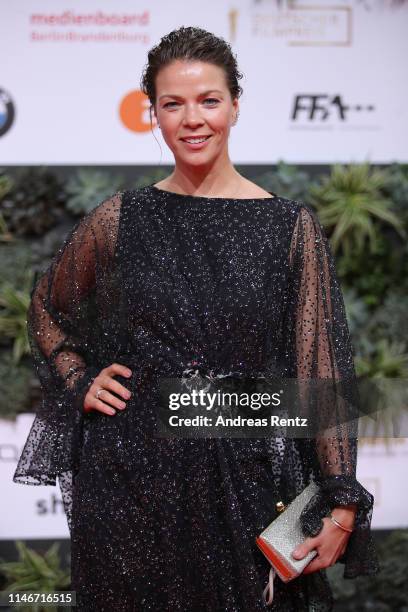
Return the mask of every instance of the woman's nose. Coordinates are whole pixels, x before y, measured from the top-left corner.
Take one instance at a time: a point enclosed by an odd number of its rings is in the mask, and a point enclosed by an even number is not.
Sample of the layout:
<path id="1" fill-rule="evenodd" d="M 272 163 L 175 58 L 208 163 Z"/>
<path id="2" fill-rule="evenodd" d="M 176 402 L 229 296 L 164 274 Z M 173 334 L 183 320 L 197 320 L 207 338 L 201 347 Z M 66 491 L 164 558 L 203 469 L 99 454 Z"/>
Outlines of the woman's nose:
<path id="1" fill-rule="evenodd" d="M 186 109 L 184 116 L 184 124 L 187 125 L 192 125 L 194 126 L 199 125 L 203 123 L 202 117 L 201 117 L 199 112 L 195 109 Z"/>

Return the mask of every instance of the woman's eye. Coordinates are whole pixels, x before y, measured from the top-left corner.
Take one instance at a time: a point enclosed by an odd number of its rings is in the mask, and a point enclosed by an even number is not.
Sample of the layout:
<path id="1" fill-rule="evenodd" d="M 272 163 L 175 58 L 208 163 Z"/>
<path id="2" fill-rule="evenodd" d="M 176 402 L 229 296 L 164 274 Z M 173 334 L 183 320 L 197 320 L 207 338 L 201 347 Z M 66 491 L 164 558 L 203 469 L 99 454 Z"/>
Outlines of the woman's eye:
<path id="1" fill-rule="evenodd" d="M 208 98 L 204 100 L 204 102 L 208 102 L 209 101 L 214 103 L 218 103 L 218 100 L 214 98 Z M 177 102 L 173 101 L 174 102 L 169 102 L 165 104 L 164 103 L 164 108 L 168 107 L 174 104 L 178 104 Z"/>

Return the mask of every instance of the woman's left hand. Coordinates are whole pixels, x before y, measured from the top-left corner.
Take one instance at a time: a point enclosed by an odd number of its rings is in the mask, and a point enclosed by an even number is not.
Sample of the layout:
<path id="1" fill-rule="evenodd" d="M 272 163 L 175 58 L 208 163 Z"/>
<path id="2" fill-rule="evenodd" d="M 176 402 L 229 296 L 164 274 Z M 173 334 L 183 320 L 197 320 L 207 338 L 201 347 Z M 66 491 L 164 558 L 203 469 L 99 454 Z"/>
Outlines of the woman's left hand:
<path id="1" fill-rule="evenodd" d="M 323 527 L 320 533 L 314 537 L 307 537 L 303 543 L 296 547 L 292 553 L 293 557 L 298 560 L 303 558 L 309 551 L 316 549 L 318 553 L 303 570 L 302 574 L 308 574 L 334 565 L 339 557 L 345 552 L 351 532 L 347 532 L 334 524 L 329 517 L 323 517 Z M 332 512 L 334 518 L 340 519 Z M 294 554 L 297 550 L 298 555 Z"/>

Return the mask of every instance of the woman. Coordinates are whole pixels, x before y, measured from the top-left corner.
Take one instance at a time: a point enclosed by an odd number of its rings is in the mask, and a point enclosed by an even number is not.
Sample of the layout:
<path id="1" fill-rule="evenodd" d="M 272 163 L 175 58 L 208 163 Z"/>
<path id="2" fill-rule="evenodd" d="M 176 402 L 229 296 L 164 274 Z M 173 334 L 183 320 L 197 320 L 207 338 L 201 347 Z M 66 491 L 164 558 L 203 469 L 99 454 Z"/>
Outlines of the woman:
<path id="1" fill-rule="evenodd" d="M 199 28 L 181 28 L 164 37 L 149 53 L 142 84 L 163 135 L 176 160 L 174 170 L 163 182 L 114 194 L 79 221 L 32 292 L 28 323 L 33 357 L 45 394 L 14 476 L 16 483 L 53 484 L 59 479 L 72 537 L 72 589 L 77 591 L 78 610 L 139 610 L 256 612 L 262 610 L 332 610 L 332 597 L 324 569 L 338 561 L 345 563 L 345 577 L 378 572 L 370 531 L 373 497 L 356 481 L 356 439 L 339 433 L 332 438 L 296 439 L 169 439 L 155 437 L 155 414 L 161 377 L 185 378 L 190 370 L 222 376 L 232 370 L 247 375 L 266 371 L 307 379 L 326 378 L 338 382 L 355 380 L 351 347 L 343 301 L 328 241 L 310 206 L 268 192 L 238 174 L 227 155 L 230 129 L 237 121 L 241 90 L 235 58 L 228 43 Z M 277 515 L 276 502 L 292 500 L 313 479 L 321 487 L 301 516 L 306 539 L 298 551 L 300 558 L 315 547 L 318 553 L 301 575 L 290 583 L 276 582 L 272 606 L 268 608 L 262 594 L 271 568 L 255 544 L 255 538 Z M 331 508 L 338 526 L 326 516 Z"/>

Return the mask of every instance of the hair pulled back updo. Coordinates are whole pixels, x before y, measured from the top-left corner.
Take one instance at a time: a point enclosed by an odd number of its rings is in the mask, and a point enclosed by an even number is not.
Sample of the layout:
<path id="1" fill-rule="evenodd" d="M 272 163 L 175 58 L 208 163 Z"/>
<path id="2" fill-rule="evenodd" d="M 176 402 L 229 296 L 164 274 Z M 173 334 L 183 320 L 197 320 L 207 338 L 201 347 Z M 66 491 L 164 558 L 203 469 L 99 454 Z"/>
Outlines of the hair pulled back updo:
<path id="1" fill-rule="evenodd" d="M 223 39 L 203 29 L 196 27 L 186 27 L 182 26 L 178 29 L 173 31 L 161 38 L 160 42 L 149 50 L 147 63 L 144 68 L 140 83 L 141 89 L 148 97 L 151 105 L 150 112 L 156 103 L 156 87 L 155 83 L 156 77 L 160 70 L 176 60 L 195 61 L 201 61 L 213 64 L 223 69 L 225 73 L 227 85 L 233 100 L 240 97 L 244 91 L 237 81 L 244 76 L 238 69 L 236 57 L 232 51 L 230 44 Z"/>

